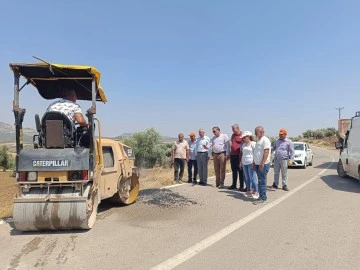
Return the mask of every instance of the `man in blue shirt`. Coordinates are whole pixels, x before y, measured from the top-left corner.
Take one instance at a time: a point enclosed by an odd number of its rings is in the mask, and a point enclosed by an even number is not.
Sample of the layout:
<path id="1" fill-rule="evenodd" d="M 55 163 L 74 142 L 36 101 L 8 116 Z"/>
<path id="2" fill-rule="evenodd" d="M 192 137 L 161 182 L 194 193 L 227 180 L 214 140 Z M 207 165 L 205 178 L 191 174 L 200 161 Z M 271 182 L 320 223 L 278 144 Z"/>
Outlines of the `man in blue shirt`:
<path id="1" fill-rule="evenodd" d="M 293 143 L 291 140 L 286 137 L 287 133 L 286 129 L 281 129 L 279 132 L 279 139 L 275 142 L 275 146 L 274 169 L 274 182 L 272 186 L 273 188 L 277 189 L 279 185 L 280 170 L 282 177 L 282 190 L 289 191 L 287 184 L 288 180 L 287 173 L 288 165 L 289 161 L 293 160 L 295 153 Z"/>
<path id="2" fill-rule="evenodd" d="M 209 152 L 211 148 L 211 145 L 210 138 L 206 136 L 205 135 L 204 129 L 200 129 L 199 132 L 199 136 L 196 141 L 196 156 L 199 175 L 200 181 L 199 180 L 199 185 L 205 186 L 207 185 L 208 167 L 208 160 L 210 159 Z"/>
<path id="3" fill-rule="evenodd" d="M 198 169 L 196 157 L 196 136 L 195 132 L 192 132 L 189 134 L 190 138 L 190 139 L 188 143 L 189 145 L 189 160 L 187 166 L 188 164 L 188 183 L 198 184 L 196 178 L 197 180 Z"/>

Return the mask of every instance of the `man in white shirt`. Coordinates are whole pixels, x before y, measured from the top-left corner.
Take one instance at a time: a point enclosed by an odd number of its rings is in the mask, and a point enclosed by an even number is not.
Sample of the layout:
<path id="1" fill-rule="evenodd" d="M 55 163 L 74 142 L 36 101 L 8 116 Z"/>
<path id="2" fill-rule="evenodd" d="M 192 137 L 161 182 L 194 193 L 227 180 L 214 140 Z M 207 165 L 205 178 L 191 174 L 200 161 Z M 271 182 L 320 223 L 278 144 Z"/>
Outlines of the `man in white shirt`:
<path id="1" fill-rule="evenodd" d="M 226 162 L 229 157 L 230 153 L 230 144 L 229 139 L 227 135 L 220 132 L 220 128 L 216 126 L 212 128 L 214 135 L 214 136 L 211 140 L 212 150 L 213 154 L 214 168 L 216 180 L 216 187 L 221 188 L 225 187 L 224 186 L 224 182 L 226 174 Z"/>
<path id="2" fill-rule="evenodd" d="M 258 126 L 255 130 L 255 134 L 257 138 L 257 142 L 255 146 L 254 153 L 254 161 L 253 166 L 257 174 L 258 178 L 259 198 L 254 204 L 258 204 L 265 203 L 267 199 L 266 190 L 267 192 L 267 175 L 270 168 L 271 147 L 271 143 L 269 139 L 265 136 L 265 132 L 263 126 Z"/>
<path id="3" fill-rule="evenodd" d="M 199 179 L 199 185 L 205 186 L 207 185 L 208 167 L 208 160 L 210 159 L 209 152 L 211 148 L 210 138 L 206 136 L 205 135 L 204 129 L 199 129 L 199 136 L 196 141 L 196 158 L 198 167 Z"/>

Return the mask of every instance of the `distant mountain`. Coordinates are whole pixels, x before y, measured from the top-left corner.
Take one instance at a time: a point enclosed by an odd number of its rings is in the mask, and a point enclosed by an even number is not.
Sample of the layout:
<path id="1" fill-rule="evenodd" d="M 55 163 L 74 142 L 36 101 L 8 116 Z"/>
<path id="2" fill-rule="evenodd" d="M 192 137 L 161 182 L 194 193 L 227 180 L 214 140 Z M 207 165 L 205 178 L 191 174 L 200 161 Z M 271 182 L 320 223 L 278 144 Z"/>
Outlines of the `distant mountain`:
<path id="1" fill-rule="evenodd" d="M 162 136 L 162 141 L 165 142 L 172 142 L 177 140 L 177 138 L 168 136 Z"/>
<path id="2" fill-rule="evenodd" d="M 133 133 L 123 133 L 118 137 L 129 137 L 133 135 Z"/>
<path id="3" fill-rule="evenodd" d="M 15 142 L 15 125 L 8 124 L 3 122 L 0 122 L 0 143 L 8 143 Z M 26 143 L 32 143 L 33 139 L 33 135 L 37 134 L 37 131 L 29 128 L 23 128 L 23 142 Z"/>
<path id="4" fill-rule="evenodd" d="M 162 140 L 161 138 L 162 142 L 172 142 L 178 139 L 173 137 L 167 136 L 161 136 Z M 123 133 L 117 137 L 125 138 L 126 137 L 130 137 L 135 133 L 131 133 L 127 132 L 128 133 Z"/>

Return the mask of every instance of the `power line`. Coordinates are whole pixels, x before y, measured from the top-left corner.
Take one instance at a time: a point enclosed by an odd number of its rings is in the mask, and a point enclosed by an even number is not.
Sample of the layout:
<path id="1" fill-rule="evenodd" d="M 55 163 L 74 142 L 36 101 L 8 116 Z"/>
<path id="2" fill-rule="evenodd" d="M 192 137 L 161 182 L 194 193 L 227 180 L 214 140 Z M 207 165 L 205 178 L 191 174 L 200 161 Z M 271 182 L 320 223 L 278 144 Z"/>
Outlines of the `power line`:
<path id="1" fill-rule="evenodd" d="M 339 119 L 341 119 L 341 110 L 345 109 L 343 108 L 345 107 L 339 107 L 335 109 L 339 111 Z"/>

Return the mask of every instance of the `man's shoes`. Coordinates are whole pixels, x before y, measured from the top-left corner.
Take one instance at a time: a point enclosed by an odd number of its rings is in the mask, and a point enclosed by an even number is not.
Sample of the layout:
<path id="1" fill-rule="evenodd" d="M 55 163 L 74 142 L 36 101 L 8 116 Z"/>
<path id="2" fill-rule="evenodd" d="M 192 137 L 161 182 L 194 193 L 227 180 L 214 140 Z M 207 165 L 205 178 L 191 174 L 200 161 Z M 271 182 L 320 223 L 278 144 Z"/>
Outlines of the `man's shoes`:
<path id="1" fill-rule="evenodd" d="M 266 201 L 261 199 L 259 199 L 255 201 L 254 200 L 253 205 L 258 205 L 267 203 L 266 202 Z"/>
<path id="2" fill-rule="evenodd" d="M 273 182 L 272 188 L 277 189 L 278 189 L 278 186 L 274 183 Z"/>
<path id="3" fill-rule="evenodd" d="M 187 183 L 192 183 L 192 180 L 188 180 Z"/>
<path id="4" fill-rule="evenodd" d="M 222 185 L 221 183 L 218 187 L 219 189 L 223 189 L 224 187 L 223 183 Z"/>
<path id="5" fill-rule="evenodd" d="M 233 190 L 236 189 L 236 185 L 232 185 L 228 187 L 229 190 Z"/>
<path id="6" fill-rule="evenodd" d="M 282 189 L 285 191 L 289 191 L 288 187 L 286 186 L 288 185 L 284 185 Z"/>
<path id="7" fill-rule="evenodd" d="M 239 190 L 241 192 L 247 192 L 247 188 L 246 187 L 244 188 L 245 187 L 240 187 Z"/>
<path id="8" fill-rule="evenodd" d="M 199 182 L 199 185 L 204 186 L 208 185 L 207 184 L 203 182 Z"/>
<path id="9" fill-rule="evenodd" d="M 195 180 L 192 182 L 195 186 L 197 183 L 197 181 Z"/>

